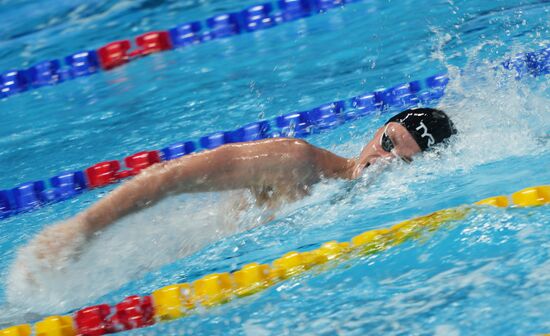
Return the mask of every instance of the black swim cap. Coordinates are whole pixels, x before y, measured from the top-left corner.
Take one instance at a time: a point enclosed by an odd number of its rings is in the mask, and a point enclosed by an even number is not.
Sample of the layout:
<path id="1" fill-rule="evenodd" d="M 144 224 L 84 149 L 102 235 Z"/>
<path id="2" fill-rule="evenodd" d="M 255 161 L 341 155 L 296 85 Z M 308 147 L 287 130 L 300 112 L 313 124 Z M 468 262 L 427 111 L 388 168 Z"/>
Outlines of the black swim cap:
<path id="1" fill-rule="evenodd" d="M 416 141 L 423 152 L 432 146 L 442 142 L 452 135 L 458 133 L 452 122 L 449 118 L 443 111 L 431 108 L 414 108 L 402 112 L 389 119 L 386 123 L 395 122 L 399 123 L 407 129 Z"/>

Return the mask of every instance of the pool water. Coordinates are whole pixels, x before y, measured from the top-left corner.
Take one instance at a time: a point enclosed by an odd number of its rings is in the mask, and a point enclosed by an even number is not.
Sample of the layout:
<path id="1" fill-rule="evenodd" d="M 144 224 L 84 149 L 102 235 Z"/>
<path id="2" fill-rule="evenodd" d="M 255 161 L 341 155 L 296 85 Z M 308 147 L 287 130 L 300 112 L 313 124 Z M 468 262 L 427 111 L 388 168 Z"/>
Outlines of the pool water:
<path id="1" fill-rule="evenodd" d="M 0 101 L 3 117 L 0 129 L 0 190 L 23 182 L 46 178 L 66 170 L 84 168 L 96 162 L 121 158 L 144 149 L 157 149 L 177 141 L 195 139 L 210 132 L 231 129 L 259 119 L 312 108 L 325 103 L 447 71 L 452 79 L 439 106 L 450 114 L 460 132 L 446 151 L 417 158 L 411 166 L 394 161 L 384 173 L 370 172 L 356 182 L 328 181 L 316 186 L 309 197 L 268 214 L 251 206 L 238 215 L 231 211 L 240 200 L 251 196 L 241 191 L 175 196 L 144 212 L 128 217 L 100 235 L 75 263 L 56 271 L 34 260 L 26 266 L 37 274 L 35 285 L 22 280 L 11 266 L 19 249 L 46 226 L 76 214 L 116 186 L 92 191 L 73 199 L 0 221 L 0 327 L 35 321 L 47 315 L 68 313 L 88 304 L 115 303 L 131 294 L 146 294 L 167 284 L 192 281 L 208 273 L 232 271 L 252 261 L 267 263 L 291 250 L 309 250 L 328 240 L 347 240 L 365 230 L 390 226 L 408 218 L 537 185 L 550 184 L 550 93 L 547 77 L 517 79 L 498 64 L 516 53 L 541 49 L 550 43 L 550 7 L 547 1 L 391 1 L 374 0 L 355 3 L 318 15 L 262 31 L 149 56 L 108 72 L 20 94 Z M 172 322 L 126 333 L 136 335 L 199 334 L 249 335 L 416 334 L 458 335 L 536 334 L 550 331 L 550 207 L 526 209 L 496 209 L 479 207 L 463 220 L 447 225 L 423 241 L 412 241 L 376 255 L 351 260 L 324 272 L 311 272 L 258 293 Z M 0 2 L 0 69 L 23 68 L 42 60 L 61 57 L 81 49 L 96 48 L 108 42 L 247 7 L 254 1 L 23 1 Z M 390 114 L 368 117 L 307 139 L 314 144 L 351 158 Z"/>

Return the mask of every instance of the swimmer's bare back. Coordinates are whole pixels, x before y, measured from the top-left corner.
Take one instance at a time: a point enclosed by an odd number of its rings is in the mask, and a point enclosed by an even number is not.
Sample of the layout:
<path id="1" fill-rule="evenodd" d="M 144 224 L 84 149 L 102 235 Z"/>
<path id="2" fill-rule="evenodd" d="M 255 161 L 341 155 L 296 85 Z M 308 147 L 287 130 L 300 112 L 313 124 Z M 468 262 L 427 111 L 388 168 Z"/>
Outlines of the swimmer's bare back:
<path id="1" fill-rule="evenodd" d="M 125 216 L 155 204 L 168 196 L 183 193 L 203 192 L 248 189 L 256 196 L 257 202 L 276 204 L 281 201 L 291 201 L 306 195 L 310 187 L 324 178 L 352 178 L 354 168 L 357 164 L 355 160 L 341 157 L 298 139 L 276 138 L 243 143 L 229 144 L 210 150 L 153 165 L 135 177 L 123 183 L 86 210 L 67 220 L 47 228 L 36 237 L 33 242 L 36 257 L 53 261 L 61 255 L 77 253 L 85 242 L 96 233 Z"/>

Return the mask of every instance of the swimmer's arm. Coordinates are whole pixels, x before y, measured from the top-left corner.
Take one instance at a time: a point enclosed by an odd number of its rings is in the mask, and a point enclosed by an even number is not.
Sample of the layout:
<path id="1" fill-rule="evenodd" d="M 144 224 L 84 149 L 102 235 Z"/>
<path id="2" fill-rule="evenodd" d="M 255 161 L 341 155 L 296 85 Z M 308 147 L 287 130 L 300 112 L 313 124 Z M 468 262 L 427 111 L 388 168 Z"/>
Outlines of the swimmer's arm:
<path id="1" fill-rule="evenodd" d="M 124 216 L 155 204 L 162 199 L 173 194 L 196 192 L 218 191 L 259 187 L 284 183 L 310 185 L 324 176 L 329 178 L 342 177 L 342 167 L 348 165 L 351 160 L 344 159 L 330 152 L 313 146 L 302 140 L 290 139 L 271 139 L 255 142 L 232 144 L 154 165 L 118 187 L 79 216 L 85 223 L 89 234 L 98 231 Z"/>

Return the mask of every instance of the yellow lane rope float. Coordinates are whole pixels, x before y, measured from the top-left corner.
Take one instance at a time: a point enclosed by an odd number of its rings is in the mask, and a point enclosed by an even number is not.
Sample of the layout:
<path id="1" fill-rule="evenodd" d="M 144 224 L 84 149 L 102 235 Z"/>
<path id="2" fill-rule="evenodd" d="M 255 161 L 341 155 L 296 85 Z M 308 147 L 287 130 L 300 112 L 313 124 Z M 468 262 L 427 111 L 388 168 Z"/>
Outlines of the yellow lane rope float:
<path id="1" fill-rule="evenodd" d="M 301 252 L 292 251 L 273 261 L 271 265 L 255 263 L 250 263 L 231 273 L 219 273 L 209 274 L 191 283 L 169 285 L 154 291 L 151 295 L 153 302 L 155 322 L 173 320 L 193 313 L 196 306 L 211 307 L 225 303 L 235 298 L 254 294 L 287 279 L 294 277 L 314 267 L 318 267 L 329 262 L 333 264 L 351 257 L 380 252 L 409 240 L 419 238 L 427 231 L 434 231 L 444 223 L 464 219 L 472 208 L 470 205 L 437 211 L 431 214 L 404 221 L 389 228 L 370 230 L 353 237 L 350 242 L 330 241 L 311 251 Z M 500 207 L 507 207 L 512 204 L 517 207 L 528 207 L 550 204 L 550 185 L 528 187 L 509 196 L 498 196 L 485 199 L 474 204 Z M 34 325 L 35 336 L 62 336 L 89 335 L 80 331 L 71 316 L 50 316 Z M 32 332 L 31 325 L 26 324 L 0 330 L 0 336 L 29 336 Z M 109 333 L 116 332 L 110 329 Z"/>

